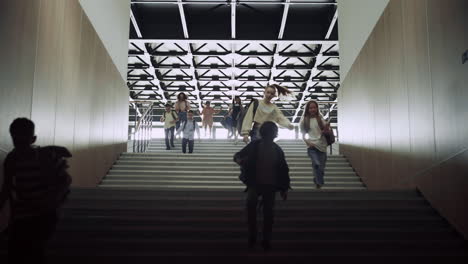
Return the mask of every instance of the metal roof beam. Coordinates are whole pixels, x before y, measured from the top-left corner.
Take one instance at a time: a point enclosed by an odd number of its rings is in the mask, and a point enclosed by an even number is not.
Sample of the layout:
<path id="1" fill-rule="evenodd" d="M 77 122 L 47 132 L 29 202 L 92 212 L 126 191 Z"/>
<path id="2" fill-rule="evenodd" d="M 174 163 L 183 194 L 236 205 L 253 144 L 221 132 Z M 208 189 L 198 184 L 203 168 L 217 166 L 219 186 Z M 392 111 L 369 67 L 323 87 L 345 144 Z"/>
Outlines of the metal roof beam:
<path id="1" fill-rule="evenodd" d="M 285 3 L 286 2 L 268 1 L 245 1 L 239 0 L 238 3 L 240 4 L 247 5 L 251 4 L 260 5 L 284 5 Z M 308 1 L 294 1 L 289 3 L 292 5 L 335 5 L 336 7 L 337 3 L 335 2 L 322 2 L 318 1 L 314 2 Z M 222 4 L 226 4 L 226 0 L 219 0 L 217 1 L 194 1 L 184 2 L 180 3 L 183 5 L 185 4 L 196 5 L 205 5 Z M 131 4 L 178 4 L 180 0 L 176 1 L 160 1 L 154 0 L 156 1 L 132 1 Z"/>
<path id="2" fill-rule="evenodd" d="M 285 0 L 284 5 L 282 20 L 281 19 L 281 24 L 279 32 L 278 39 L 282 39 L 283 37 L 286 23 L 289 9 L 290 0 Z"/>
<path id="3" fill-rule="evenodd" d="M 208 44 L 212 43 L 219 44 L 217 43 L 228 44 L 261 44 L 259 43 L 268 44 L 284 44 L 282 43 L 291 44 L 318 44 L 329 45 L 338 44 L 338 40 L 237 40 L 239 39 L 234 40 L 224 39 L 225 40 L 201 39 L 190 39 L 185 39 L 130 39 L 129 42 L 132 43 L 169 43 L 188 44 L 186 43 L 195 44 L 203 44 L 208 43 Z"/>
<path id="4" fill-rule="evenodd" d="M 323 57 L 322 52 L 323 46 L 326 44 L 322 44 L 320 47 L 319 51 L 316 58 L 314 67 L 311 71 L 310 78 L 307 83 L 315 84 L 314 85 L 319 82 L 325 82 L 327 81 L 318 80 L 314 80 L 314 76 L 316 76 L 319 71 L 315 66 L 316 65 L 317 65 L 322 58 Z M 298 104 L 298 107 L 292 119 L 292 123 L 293 122 L 298 118 L 298 114 L 302 111 L 301 107 L 305 102 L 306 98 L 310 96 L 310 94 L 309 89 L 305 89 L 300 100 Z M 338 9 L 336 5 L 335 7 L 335 12 L 326 34 L 325 39 L 329 39 L 330 36 L 334 26 L 335 26 L 337 18 L 338 18 Z M 339 43 L 331 43 L 331 45 L 334 45 Z"/>
<path id="5" fill-rule="evenodd" d="M 133 26 L 136 32 L 138 37 L 141 38 L 142 38 L 142 35 L 139 27 L 135 17 L 133 13 L 133 11 L 130 7 L 130 18 Z"/>
<path id="6" fill-rule="evenodd" d="M 231 0 L 231 38 L 234 39 L 236 38 L 236 0 Z"/>
<path id="7" fill-rule="evenodd" d="M 181 21 L 182 26 L 183 30 L 184 38 L 189 38 L 189 36 L 187 27 L 187 23 L 183 6 L 183 4 L 182 0 L 177 0 L 177 2 L 179 10 Z"/>

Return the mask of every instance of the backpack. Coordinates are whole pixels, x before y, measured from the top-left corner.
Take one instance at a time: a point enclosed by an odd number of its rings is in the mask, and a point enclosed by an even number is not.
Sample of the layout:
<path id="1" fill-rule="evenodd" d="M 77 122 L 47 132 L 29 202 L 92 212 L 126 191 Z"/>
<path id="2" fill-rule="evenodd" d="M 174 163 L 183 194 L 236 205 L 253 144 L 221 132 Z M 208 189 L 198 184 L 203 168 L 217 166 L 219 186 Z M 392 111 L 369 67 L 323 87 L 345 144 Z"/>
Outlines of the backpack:
<path id="1" fill-rule="evenodd" d="M 243 120 L 248 110 L 252 104 L 253 102 L 253 115 L 252 120 L 254 119 L 256 112 L 259 103 L 257 99 L 253 99 L 246 108 L 239 113 L 239 117 L 237 120 L 237 129 L 239 134 L 241 134 L 242 128 Z"/>
<path id="2" fill-rule="evenodd" d="M 171 110 L 171 114 L 174 120 L 177 120 L 177 116 L 175 115 L 175 111 L 173 110 Z M 166 111 L 164 111 L 164 115 L 163 113 L 164 118 L 166 118 Z"/>
<path id="3" fill-rule="evenodd" d="M 71 154 L 65 147 L 51 146 L 39 147 L 34 148 L 35 155 L 33 159 L 26 162 L 25 167 L 15 167 L 15 170 L 20 170 L 27 174 L 30 173 L 38 177 L 35 182 L 35 185 L 27 186 L 18 186 L 17 178 L 13 181 L 17 183 L 12 186 L 12 201 L 28 197 L 28 210 L 32 210 L 36 213 L 55 210 L 59 209 L 66 200 L 70 192 L 70 187 L 72 179 L 67 170 L 68 166 L 66 158 L 71 157 Z M 26 189 L 35 187 L 35 193 L 26 193 Z M 35 195 L 38 197 L 32 200 L 30 194 Z M 17 177 L 16 172 L 14 177 Z"/>
<path id="4" fill-rule="evenodd" d="M 72 178 L 67 171 L 68 165 L 66 158 L 68 158 L 72 156 L 70 152 L 64 147 L 50 146 L 39 148 L 39 158 L 41 162 L 41 174 L 45 176 L 48 180 L 48 186 L 49 196 L 47 199 L 49 202 L 51 207 L 58 209 L 67 199 L 70 192 L 70 187 L 72 182 Z"/>
<path id="5" fill-rule="evenodd" d="M 187 123 L 187 121 L 185 121 L 183 126 L 182 131 L 184 131 Z M 196 122 L 194 118 L 193 120 L 193 126 L 195 129 L 195 122 Z"/>

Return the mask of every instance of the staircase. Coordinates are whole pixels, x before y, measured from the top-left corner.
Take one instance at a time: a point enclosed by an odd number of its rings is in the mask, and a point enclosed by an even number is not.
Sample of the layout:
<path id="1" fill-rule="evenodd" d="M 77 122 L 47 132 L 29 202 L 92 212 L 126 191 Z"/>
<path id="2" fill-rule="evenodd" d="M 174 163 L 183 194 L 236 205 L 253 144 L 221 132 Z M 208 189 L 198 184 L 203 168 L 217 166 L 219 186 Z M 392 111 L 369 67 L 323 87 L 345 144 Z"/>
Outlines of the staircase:
<path id="1" fill-rule="evenodd" d="M 244 204 L 244 194 L 238 191 L 224 190 L 195 191 L 191 190 L 151 190 L 123 188 L 75 189 L 64 211 L 64 215 L 50 248 L 50 255 L 57 259 L 70 255 L 108 258 L 112 262 L 134 256 L 133 260 L 146 257 L 183 256 L 199 257 L 208 256 L 247 256 L 251 259 L 267 259 L 273 261 L 280 257 L 307 258 L 321 256 L 329 258 L 348 256 L 394 256 L 398 257 L 415 256 L 461 256 L 466 258 L 466 244 L 450 225 L 441 218 L 416 191 L 375 192 L 371 191 L 291 191 L 288 201 L 277 201 L 273 240 L 273 251 L 265 253 L 259 248 L 253 251 L 246 250 L 246 230 Z M 231 260 L 225 257 L 222 262 Z"/>
<path id="2" fill-rule="evenodd" d="M 233 155 L 246 145 L 240 141 L 236 146 L 232 141 L 224 140 L 203 140 L 195 143 L 194 154 L 182 154 L 180 144 L 176 144 L 176 149 L 167 151 L 163 139 L 152 140 L 147 153 L 124 153 L 112 168 L 101 184 L 101 188 L 116 188 L 120 187 L 133 188 L 145 188 L 196 189 L 243 190 L 244 186 L 238 179 L 239 171 L 239 166 L 233 162 Z M 281 140 L 277 142 L 283 149 L 290 169 L 291 185 L 294 190 L 315 190 L 312 168 L 310 159 L 307 155 L 305 146 L 302 141 L 290 140 Z M 348 162 L 342 155 L 329 155 L 325 175 L 326 183 L 321 190 L 365 190 L 365 187 Z"/>
<path id="3" fill-rule="evenodd" d="M 312 174 L 309 161 L 301 144 L 291 141 L 277 142 L 284 148 L 291 170 L 292 188 L 287 201 L 282 201 L 277 197 L 273 235 L 273 251 L 265 252 L 259 247 L 253 250 L 247 250 L 247 234 L 243 187 L 237 180 L 238 168 L 232 161 L 232 154 L 243 146 L 221 141 L 196 143 L 194 154 L 180 154 L 180 149 L 166 151 L 160 140 L 154 140 L 150 148 L 151 152 L 142 154 L 124 153 L 98 188 L 84 189 L 74 189 L 63 211 L 63 217 L 50 244 L 48 254 L 52 263 L 125 263 L 143 261 L 154 264 L 156 259 L 173 263 L 184 263 L 196 261 L 215 263 L 259 263 L 310 263 L 318 257 L 326 257 L 327 262 L 335 258 L 371 256 L 378 257 L 380 262 L 390 256 L 405 260 L 410 256 L 421 256 L 425 257 L 444 256 L 442 263 L 453 263 L 454 259 L 446 256 L 457 256 L 461 264 L 468 260 L 467 243 L 416 191 L 368 191 L 361 183 L 343 156 L 329 156 L 326 177 L 326 185 L 320 190 L 315 189 L 311 182 Z"/>

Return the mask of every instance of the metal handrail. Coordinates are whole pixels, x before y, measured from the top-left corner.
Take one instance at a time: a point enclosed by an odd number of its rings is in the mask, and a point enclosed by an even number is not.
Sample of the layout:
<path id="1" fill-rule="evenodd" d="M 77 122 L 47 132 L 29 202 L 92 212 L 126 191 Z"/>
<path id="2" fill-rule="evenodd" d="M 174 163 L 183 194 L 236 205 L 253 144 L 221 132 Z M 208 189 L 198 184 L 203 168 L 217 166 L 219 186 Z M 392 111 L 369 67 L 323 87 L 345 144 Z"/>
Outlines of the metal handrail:
<path id="1" fill-rule="evenodd" d="M 141 116 L 142 117 L 138 118 L 137 113 L 135 113 L 134 130 L 130 135 L 131 137 L 133 134 L 133 152 L 145 152 L 151 140 L 152 130 L 153 117 L 152 112 L 154 104 L 152 103 Z M 136 111 L 137 106 L 135 106 Z"/>

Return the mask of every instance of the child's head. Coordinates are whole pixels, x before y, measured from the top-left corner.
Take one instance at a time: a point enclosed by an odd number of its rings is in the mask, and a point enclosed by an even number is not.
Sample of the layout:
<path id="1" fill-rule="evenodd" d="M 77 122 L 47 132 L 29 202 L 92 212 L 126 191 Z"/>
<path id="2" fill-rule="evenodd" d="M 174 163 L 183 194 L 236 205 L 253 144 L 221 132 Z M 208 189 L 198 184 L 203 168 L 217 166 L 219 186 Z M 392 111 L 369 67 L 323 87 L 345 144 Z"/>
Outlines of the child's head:
<path id="1" fill-rule="evenodd" d="M 187 100 L 187 95 L 184 93 L 182 92 L 177 95 L 177 100 L 179 101 L 183 101 Z"/>
<path id="2" fill-rule="evenodd" d="M 239 96 L 235 96 L 234 99 L 234 103 L 241 104 L 241 100 Z"/>
<path id="3" fill-rule="evenodd" d="M 194 111 L 190 110 L 187 112 L 187 115 L 188 119 L 191 119 L 189 120 L 193 119 L 193 112 Z"/>
<path id="4" fill-rule="evenodd" d="M 210 101 L 206 101 L 205 104 L 205 105 L 209 107 L 210 105 Z"/>
<path id="5" fill-rule="evenodd" d="M 259 130 L 261 138 L 267 140 L 272 140 L 277 137 L 278 133 L 278 129 L 277 125 L 273 122 L 269 121 L 263 123 Z"/>
<path id="6" fill-rule="evenodd" d="M 35 142 L 36 140 L 35 131 L 35 127 L 34 123 L 30 120 L 26 118 L 16 118 L 12 123 L 9 128 L 10 132 L 15 148 L 24 148 L 29 146 Z"/>
<path id="7" fill-rule="evenodd" d="M 316 117 L 319 113 L 319 107 L 317 102 L 313 100 L 311 100 L 306 104 L 305 111 L 304 115 L 309 118 L 312 117 Z"/>
<path id="8" fill-rule="evenodd" d="M 165 105 L 165 109 L 168 113 L 171 109 L 172 105 L 170 103 L 166 103 Z"/>

